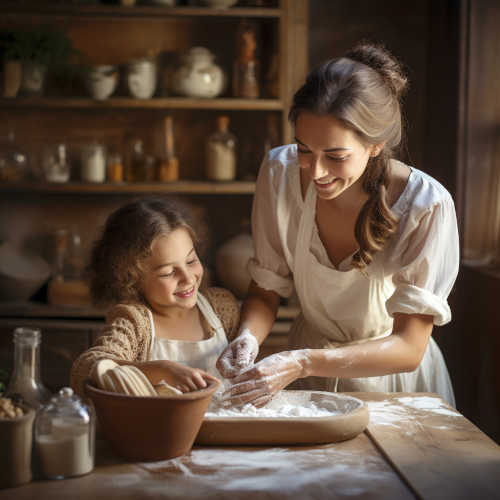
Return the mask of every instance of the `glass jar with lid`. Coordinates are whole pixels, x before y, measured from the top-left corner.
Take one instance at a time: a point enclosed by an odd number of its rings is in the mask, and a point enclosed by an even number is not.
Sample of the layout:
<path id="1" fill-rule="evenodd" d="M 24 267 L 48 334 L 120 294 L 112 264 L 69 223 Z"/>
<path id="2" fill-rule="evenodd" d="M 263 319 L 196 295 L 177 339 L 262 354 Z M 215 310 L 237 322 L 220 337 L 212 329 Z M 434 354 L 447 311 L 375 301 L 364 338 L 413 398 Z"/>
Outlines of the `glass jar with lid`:
<path id="1" fill-rule="evenodd" d="M 38 411 L 35 422 L 35 443 L 41 470 L 44 477 L 51 479 L 61 479 L 86 474 L 92 471 L 94 466 L 95 444 L 95 416 L 93 408 L 85 403 L 69 387 L 65 387 Z"/>
<path id="2" fill-rule="evenodd" d="M 208 138 L 206 142 L 206 159 L 205 172 L 208 179 L 216 181 L 230 181 L 235 179 L 236 175 L 236 138 L 229 130 L 229 116 L 222 115 L 217 117 L 216 122 L 216 130 Z"/>
<path id="3" fill-rule="evenodd" d="M 101 183 L 105 181 L 106 177 L 106 154 L 107 156 L 106 147 L 98 142 L 94 141 L 82 147 L 81 154 L 81 179 L 86 182 Z"/>

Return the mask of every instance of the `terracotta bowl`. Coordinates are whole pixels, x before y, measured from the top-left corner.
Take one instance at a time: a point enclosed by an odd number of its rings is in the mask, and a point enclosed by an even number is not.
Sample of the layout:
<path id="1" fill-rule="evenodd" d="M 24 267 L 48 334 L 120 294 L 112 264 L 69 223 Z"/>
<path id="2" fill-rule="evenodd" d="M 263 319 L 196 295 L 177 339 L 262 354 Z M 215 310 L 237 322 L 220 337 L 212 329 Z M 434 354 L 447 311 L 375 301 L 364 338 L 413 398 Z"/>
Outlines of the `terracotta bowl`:
<path id="1" fill-rule="evenodd" d="M 103 391 L 88 383 L 84 386 L 86 393 L 94 404 L 97 416 L 104 435 L 117 453 L 128 460 L 139 461 L 152 461 L 169 459 L 188 453 L 191 449 L 202 422 L 211 398 L 220 382 L 214 382 L 204 389 L 176 396 L 138 397 Z"/>

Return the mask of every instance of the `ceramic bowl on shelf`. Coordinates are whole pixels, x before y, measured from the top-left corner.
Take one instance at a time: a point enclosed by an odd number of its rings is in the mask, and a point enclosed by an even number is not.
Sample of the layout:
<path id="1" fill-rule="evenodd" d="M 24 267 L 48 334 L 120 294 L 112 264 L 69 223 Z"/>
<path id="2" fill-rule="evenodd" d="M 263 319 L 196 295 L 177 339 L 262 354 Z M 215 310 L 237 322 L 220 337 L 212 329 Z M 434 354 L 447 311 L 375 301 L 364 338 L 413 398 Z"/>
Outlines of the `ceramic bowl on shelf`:
<path id="1" fill-rule="evenodd" d="M 117 67 L 113 65 L 96 65 L 91 68 L 86 78 L 86 86 L 91 97 L 97 100 L 104 100 L 111 96 L 116 88 L 118 82 L 119 76 Z"/>
<path id="2" fill-rule="evenodd" d="M 51 273 L 51 269 L 48 263 L 40 256 L 35 254 L 27 253 L 12 242 L 6 242 L 0 245 L 0 300 L 9 301 L 21 301 L 28 300 L 49 278 Z"/>
<path id="3" fill-rule="evenodd" d="M 88 383 L 85 387 L 86 394 L 92 401 L 96 410 L 97 417 L 104 435 L 118 454 L 127 459 L 138 461 L 149 461 L 164 460 L 183 455 L 190 451 L 201 425 L 212 396 L 220 385 L 218 381 L 209 384 L 207 388 L 180 395 L 166 396 L 131 396 L 113 392 L 103 391 Z"/>

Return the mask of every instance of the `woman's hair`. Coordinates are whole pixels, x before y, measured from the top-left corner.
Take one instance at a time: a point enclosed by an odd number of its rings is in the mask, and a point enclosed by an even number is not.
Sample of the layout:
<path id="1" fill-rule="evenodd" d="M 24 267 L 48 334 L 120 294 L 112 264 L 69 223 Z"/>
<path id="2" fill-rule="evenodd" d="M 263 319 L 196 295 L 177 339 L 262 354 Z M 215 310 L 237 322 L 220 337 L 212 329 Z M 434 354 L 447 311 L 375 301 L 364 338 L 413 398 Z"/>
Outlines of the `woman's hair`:
<path id="1" fill-rule="evenodd" d="M 330 60 L 311 72 L 303 85 L 295 94 L 289 114 L 290 121 L 295 125 L 301 111 L 307 111 L 321 115 L 332 115 L 354 131 L 365 145 L 385 144 L 378 156 L 370 158 L 362 179 L 363 187 L 369 196 L 360 213 L 355 225 L 355 235 L 360 248 L 353 260 L 353 265 L 361 269 L 370 264 L 374 253 L 382 249 L 390 235 L 394 233 L 397 225 L 397 219 L 391 212 L 387 202 L 387 191 L 389 180 L 387 173 L 388 163 L 396 148 L 401 142 L 403 131 L 400 99 L 406 89 L 408 82 L 398 61 L 383 47 L 365 43 L 355 47 L 342 58 Z"/>
<path id="2" fill-rule="evenodd" d="M 144 259 L 151 255 L 152 244 L 156 238 L 167 235 L 177 228 L 185 228 L 195 243 L 197 242 L 193 219 L 187 207 L 175 200 L 159 197 L 157 198 L 146 198 L 131 202 L 119 208 L 108 217 L 100 237 L 94 244 L 91 254 L 90 267 L 90 288 L 93 302 L 98 305 L 109 305 L 119 303 L 132 303 L 143 302 L 140 286 L 144 271 L 142 266 Z"/>

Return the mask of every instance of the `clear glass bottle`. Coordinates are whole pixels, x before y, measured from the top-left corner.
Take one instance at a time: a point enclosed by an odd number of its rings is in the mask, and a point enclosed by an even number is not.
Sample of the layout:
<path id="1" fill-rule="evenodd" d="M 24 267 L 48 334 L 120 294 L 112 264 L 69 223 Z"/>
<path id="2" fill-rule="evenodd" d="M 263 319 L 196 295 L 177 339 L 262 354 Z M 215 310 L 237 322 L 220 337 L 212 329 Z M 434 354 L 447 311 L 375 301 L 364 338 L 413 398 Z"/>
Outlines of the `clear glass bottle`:
<path id="1" fill-rule="evenodd" d="M 10 131 L 5 137 L 0 137 L 0 182 L 4 181 L 9 182 L 19 182 L 25 179 L 28 175 L 28 158 L 26 153 L 17 144 L 14 132 Z"/>
<path id="2" fill-rule="evenodd" d="M 6 392 L 6 397 L 24 402 L 35 409 L 37 409 L 49 399 L 51 395 L 50 391 L 42 384 L 40 373 L 40 353 L 41 331 L 35 328 L 19 327 L 14 330 L 13 338 L 14 346 L 14 367 L 12 376 Z"/>
<path id="3" fill-rule="evenodd" d="M 260 94 L 259 76 L 260 70 L 260 64 L 254 55 L 257 47 L 255 33 L 252 27 L 244 23 L 240 29 L 240 33 L 238 42 L 239 46 L 239 54 L 233 65 L 233 94 L 235 97 L 248 98 L 258 98 Z"/>
<path id="4" fill-rule="evenodd" d="M 60 183 L 68 182 L 70 177 L 71 167 L 67 155 L 67 150 L 66 145 L 61 143 L 56 148 L 55 152 L 50 150 L 45 150 L 43 157 L 43 169 L 46 181 Z"/>
<path id="5" fill-rule="evenodd" d="M 235 179 L 236 175 L 236 146 L 237 142 L 235 137 L 229 130 L 229 116 L 222 115 L 217 117 L 216 122 L 216 131 L 209 136 L 206 145 L 206 177 L 211 180 L 220 181 L 230 181 Z"/>
<path id="6" fill-rule="evenodd" d="M 86 474 L 92 471 L 94 466 L 95 446 L 95 415 L 92 407 L 86 404 L 68 387 L 64 387 L 45 405 L 39 410 L 35 422 L 35 443 L 42 476 L 51 479 L 61 479 Z"/>
<path id="7" fill-rule="evenodd" d="M 132 143 L 132 152 L 129 163 L 127 166 L 126 173 L 125 177 L 127 182 L 145 182 L 147 177 L 147 173 L 146 156 L 144 150 L 144 144 L 142 140 L 138 139 Z"/>
<path id="8" fill-rule="evenodd" d="M 179 166 L 178 159 L 175 154 L 174 142 L 173 121 L 172 116 L 166 116 L 164 123 L 164 141 L 162 155 L 158 167 L 158 180 L 162 182 L 170 182 L 177 181 L 179 177 Z"/>

